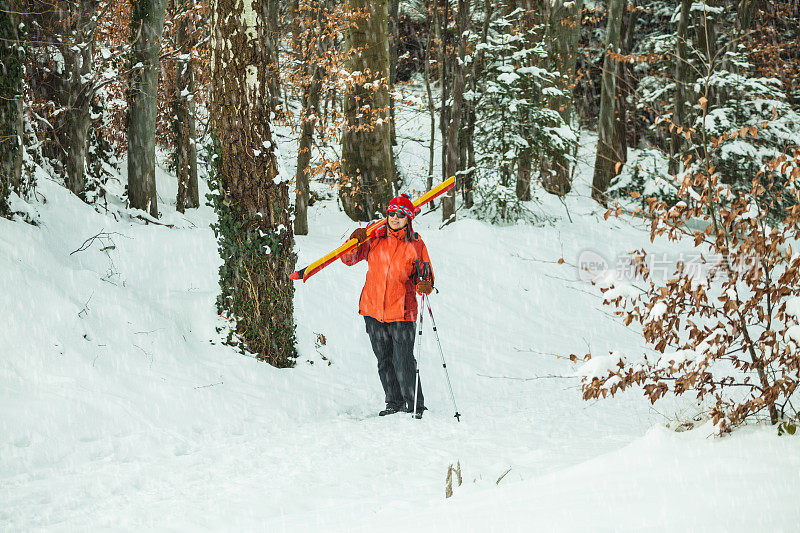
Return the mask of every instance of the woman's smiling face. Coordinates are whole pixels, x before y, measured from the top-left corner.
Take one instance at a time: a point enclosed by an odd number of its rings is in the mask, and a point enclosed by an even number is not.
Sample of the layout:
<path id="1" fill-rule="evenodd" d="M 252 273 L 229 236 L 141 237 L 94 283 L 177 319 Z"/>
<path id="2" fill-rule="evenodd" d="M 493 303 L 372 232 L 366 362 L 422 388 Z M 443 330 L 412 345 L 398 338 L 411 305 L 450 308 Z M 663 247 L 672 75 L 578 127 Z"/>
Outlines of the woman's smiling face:
<path id="1" fill-rule="evenodd" d="M 408 217 L 404 213 L 391 210 L 387 212 L 388 222 L 389 226 L 392 230 L 396 230 L 400 229 L 404 227 L 408 224 Z M 399 213 L 403 218 L 396 216 L 394 216 Z"/>

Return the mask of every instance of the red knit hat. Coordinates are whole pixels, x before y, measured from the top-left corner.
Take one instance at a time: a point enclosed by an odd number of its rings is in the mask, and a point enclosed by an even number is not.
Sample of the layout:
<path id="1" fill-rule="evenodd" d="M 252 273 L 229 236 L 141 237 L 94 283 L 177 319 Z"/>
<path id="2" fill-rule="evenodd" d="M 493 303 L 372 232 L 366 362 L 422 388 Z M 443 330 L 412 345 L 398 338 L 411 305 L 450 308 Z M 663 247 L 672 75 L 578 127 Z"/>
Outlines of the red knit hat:
<path id="1" fill-rule="evenodd" d="M 419 208 L 415 208 L 408 195 L 404 193 L 392 199 L 387 208 L 387 212 L 390 210 L 397 210 L 403 212 L 412 220 L 416 214 L 420 211 Z"/>

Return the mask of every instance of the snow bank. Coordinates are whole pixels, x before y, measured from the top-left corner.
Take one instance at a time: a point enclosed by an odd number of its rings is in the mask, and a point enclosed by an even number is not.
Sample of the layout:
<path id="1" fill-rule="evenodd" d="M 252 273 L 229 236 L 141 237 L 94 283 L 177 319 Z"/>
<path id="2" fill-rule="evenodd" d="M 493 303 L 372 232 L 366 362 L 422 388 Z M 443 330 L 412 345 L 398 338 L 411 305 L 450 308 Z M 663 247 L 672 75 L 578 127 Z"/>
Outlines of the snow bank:
<path id="1" fill-rule="evenodd" d="M 583 402 L 575 376 L 601 375 L 620 361 L 617 353 L 637 353 L 641 338 L 609 316 L 598 288 L 578 280 L 573 260 L 589 247 L 609 257 L 650 244 L 646 230 L 621 221 L 602 222 L 599 210 L 589 199 L 592 170 L 581 162 L 572 193 L 561 201 L 537 191 L 537 210 L 571 214 L 544 226 L 495 227 L 462 217 L 440 230 L 440 213 L 422 214 L 413 223 L 428 247 L 440 292 L 430 298 L 462 421 L 456 422 L 437 347 L 428 328 L 417 356 L 428 409 L 423 420 L 375 416 L 384 399 L 357 302 L 364 280 L 365 264 L 349 268 L 338 262 L 295 289 L 295 306 L 299 355 L 296 369 L 277 370 L 221 344 L 225 324 L 216 314 L 218 251 L 209 224 L 216 218 L 207 206 L 181 214 L 174 210 L 176 180 L 157 171 L 163 227 L 135 218 L 111 197 L 108 212 L 95 212 L 49 179 L 40 179 L 39 227 L 0 219 L 0 305 L 5 311 L 0 333 L 0 530 L 124 531 L 159 530 L 373 531 L 694 530 L 789 531 L 798 522 L 798 442 L 763 430 L 718 440 L 647 429 L 664 422 L 643 397 L 633 394 L 598 402 Z M 339 210 L 334 195 L 309 209 L 310 235 L 297 238 L 298 263 L 307 264 L 343 241 L 356 226 Z M 426 174 L 427 146 L 406 139 L 423 139 L 429 123 L 414 116 L 398 122 L 406 190 L 422 190 Z M 461 463 L 465 483 L 446 501 L 443 487 L 448 464 Z M 590 360 L 577 371 L 565 355 L 586 352 L 615 354 Z M 593 144 L 584 137 L 578 161 L 593 161 Z M 287 166 L 295 159 L 291 142 L 279 146 Z M 684 399 L 658 405 L 666 413 L 684 408 Z"/>

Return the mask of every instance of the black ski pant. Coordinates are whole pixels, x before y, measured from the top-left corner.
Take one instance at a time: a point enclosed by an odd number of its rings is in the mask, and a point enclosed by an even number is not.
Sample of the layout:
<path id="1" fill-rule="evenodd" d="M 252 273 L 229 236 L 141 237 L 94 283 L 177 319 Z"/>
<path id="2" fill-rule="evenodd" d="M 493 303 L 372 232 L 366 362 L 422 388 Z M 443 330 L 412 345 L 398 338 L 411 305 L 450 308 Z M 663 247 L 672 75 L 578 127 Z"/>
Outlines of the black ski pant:
<path id="1" fill-rule="evenodd" d="M 366 330 L 370 338 L 373 350 L 377 358 L 379 375 L 385 394 L 385 400 L 388 407 L 411 412 L 414 406 L 415 385 L 418 387 L 416 391 L 417 396 L 416 400 L 417 412 L 425 410 L 421 384 L 416 384 L 416 362 L 413 352 L 415 336 L 415 321 L 400 321 L 385 323 L 379 321 L 372 317 L 365 316 Z"/>

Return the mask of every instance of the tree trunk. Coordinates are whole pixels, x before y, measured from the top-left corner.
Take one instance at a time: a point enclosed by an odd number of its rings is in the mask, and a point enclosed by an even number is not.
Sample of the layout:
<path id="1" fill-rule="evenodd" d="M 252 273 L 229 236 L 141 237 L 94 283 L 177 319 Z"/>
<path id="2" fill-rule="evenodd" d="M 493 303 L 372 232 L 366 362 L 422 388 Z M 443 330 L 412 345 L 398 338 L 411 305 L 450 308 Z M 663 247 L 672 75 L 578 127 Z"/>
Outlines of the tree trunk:
<path id="1" fill-rule="evenodd" d="M 157 106 L 157 89 L 159 66 L 159 58 L 163 28 L 165 7 L 164 0 L 132 0 L 131 44 L 131 70 L 128 94 L 128 193 L 131 207 L 148 211 L 152 217 L 158 217 L 158 210 L 155 177 L 155 133 Z"/>
<path id="2" fill-rule="evenodd" d="M 476 121 L 476 114 L 474 106 L 471 102 L 468 108 L 467 118 L 466 137 L 465 141 L 467 146 L 467 170 L 464 175 L 463 192 L 463 197 L 464 207 L 468 209 L 473 207 L 474 203 L 473 192 L 473 180 L 476 163 L 475 157 L 474 140 L 474 136 Z"/>
<path id="3" fill-rule="evenodd" d="M 582 0 L 566 3 L 562 0 L 558 0 L 551 5 L 549 25 L 552 45 L 555 49 L 551 55 L 554 69 L 562 74 L 559 88 L 568 93 L 572 91 L 575 80 L 583 1 Z M 567 194 L 571 189 L 569 161 L 565 154 L 555 154 L 552 159 L 552 164 L 543 169 L 542 175 L 543 187 L 547 192 L 561 196 Z M 565 124 L 572 126 L 573 106 L 572 98 L 565 97 L 554 98 L 553 107 L 558 110 Z"/>
<path id="4" fill-rule="evenodd" d="M 553 13 L 558 17 L 554 25 L 551 21 L 551 27 L 554 27 L 556 35 L 554 40 L 557 47 L 557 59 L 558 71 L 564 75 L 565 84 L 561 88 L 571 91 L 575 84 L 577 60 L 579 53 L 578 46 L 582 21 L 583 0 L 578 0 L 574 2 L 566 2 L 558 0 L 558 10 L 554 9 Z M 558 108 L 565 122 L 571 125 L 574 108 L 571 101 L 559 100 Z"/>
<path id="5" fill-rule="evenodd" d="M 279 66 L 279 39 L 280 35 L 279 16 L 279 0 L 268 0 L 263 8 L 266 9 L 266 18 L 269 29 L 266 36 L 267 40 L 266 43 L 270 60 L 270 71 L 268 80 L 270 99 L 270 109 L 275 112 L 276 117 L 283 117 L 283 110 L 281 106 L 281 96 Z"/>
<path id="6" fill-rule="evenodd" d="M 197 157 L 197 147 L 196 143 L 197 137 L 196 118 L 196 108 L 195 99 L 193 98 L 189 101 L 188 116 L 187 116 L 189 127 L 190 148 L 189 155 L 189 192 L 188 197 L 191 207 L 200 208 Z M 191 95 L 195 95 L 195 82 L 194 75 L 192 72 L 189 89 Z"/>
<path id="7" fill-rule="evenodd" d="M 592 198 L 605 206 L 606 202 L 605 192 L 614 174 L 614 169 L 618 159 L 613 146 L 616 90 L 616 68 L 617 62 L 611 58 L 610 54 L 606 53 L 603 64 L 600 111 L 598 119 L 598 141 L 592 188 Z M 606 34 L 606 51 L 618 53 L 620 46 L 620 35 L 624 8 L 626 0 L 609 0 L 608 18 Z"/>
<path id="8" fill-rule="evenodd" d="M 354 11 L 364 11 L 368 16 L 352 24 L 347 32 L 345 48 L 347 52 L 346 68 L 350 73 L 358 71 L 364 75 L 364 80 L 348 86 L 343 103 L 345 122 L 342 140 L 341 182 L 339 192 L 344 210 L 352 220 L 368 221 L 377 215 L 382 215 L 393 195 L 393 166 L 390 139 L 388 77 L 388 17 L 387 0 L 349 0 L 349 6 Z"/>
<path id="9" fill-rule="evenodd" d="M 303 80 L 310 78 L 310 82 L 303 85 L 303 105 L 301 118 L 303 122 L 297 157 L 296 179 L 296 194 L 294 228 L 295 235 L 308 235 L 308 224 L 307 209 L 310 195 L 309 182 L 309 171 L 314 131 L 319 110 L 319 105 L 321 85 L 320 72 L 316 62 L 313 58 L 321 54 L 321 48 L 312 53 L 311 48 L 315 46 L 311 39 L 306 39 L 305 43 L 300 43 L 299 36 L 303 29 L 301 25 L 306 18 L 297 13 L 295 17 L 294 32 L 298 36 L 297 49 L 302 55 L 303 59 L 299 68 L 304 70 Z M 322 14 L 317 5 L 318 17 Z"/>
<path id="10" fill-rule="evenodd" d="M 303 123 L 298 152 L 296 175 L 296 187 L 297 185 L 295 208 L 294 230 L 296 235 L 308 235 L 308 223 L 307 210 L 310 196 L 309 179 L 312 143 L 316 120 L 316 113 L 319 106 L 320 83 L 317 66 L 311 66 L 314 71 L 311 83 L 304 91 L 303 100 Z"/>
<path id="11" fill-rule="evenodd" d="M 85 173 L 88 130 L 91 123 L 90 108 L 94 96 L 93 83 L 90 78 L 93 70 L 93 40 L 97 21 L 94 17 L 100 0 L 85 0 L 75 3 L 59 3 L 56 11 L 59 45 L 64 61 L 64 72 L 57 81 L 60 104 L 63 108 L 63 118 L 60 122 L 57 132 L 63 151 L 58 152 L 58 159 L 62 162 L 67 187 L 74 193 L 83 198 L 86 181 Z"/>
<path id="12" fill-rule="evenodd" d="M 526 49 L 531 49 L 547 42 L 545 33 L 548 3 L 541 0 L 519 0 L 516 7 L 523 10 L 519 18 L 519 32 L 523 37 L 519 45 L 513 49 L 514 55 Z M 527 147 L 518 150 L 515 162 L 516 166 L 516 183 L 515 190 L 518 200 L 526 201 L 531 199 L 531 173 L 533 162 L 533 153 L 535 142 L 530 128 L 522 127 L 522 135 Z M 517 67 L 526 67 L 545 68 L 549 67 L 545 58 L 537 54 L 525 55 L 523 60 L 512 59 L 512 63 Z M 541 167 L 541 174 L 543 178 L 550 175 L 549 167 L 550 163 L 546 157 L 537 157 L 537 166 Z M 529 90 L 523 93 L 524 98 L 533 101 L 539 98 L 539 89 L 535 84 Z M 524 111 L 519 122 L 526 124 L 530 122 L 530 116 Z M 551 106 L 556 104 L 550 102 Z"/>
<path id="13" fill-rule="evenodd" d="M 456 186 L 442 197 L 442 222 L 451 222 L 455 220 L 455 205 L 456 191 L 463 189 L 463 176 L 461 172 L 463 169 L 459 152 L 459 136 L 462 126 L 461 121 L 463 113 L 463 99 L 465 84 L 465 66 L 464 61 L 466 53 L 466 36 L 469 26 L 469 0 L 458 0 L 458 8 L 456 28 L 456 34 L 458 38 L 458 59 L 453 66 L 455 75 L 454 79 L 452 101 L 452 110 L 448 130 L 447 141 L 447 155 L 446 166 L 448 179 L 451 175 L 456 177 Z"/>
<path id="14" fill-rule="evenodd" d="M 390 117 L 390 141 L 392 146 L 396 146 L 395 108 L 394 91 L 398 58 L 399 36 L 399 0 L 389 0 L 389 95 Z"/>
<path id="15" fill-rule="evenodd" d="M 702 70 L 705 75 L 705 69 L 710 68 L 716 54 L 716 19 L 717 15 L 711 12 L 705 11 L 701 8 L 690 11 L 690 15 L 694 15 L 694 37 L 696 53 L 700 55 L 706 63 Z M 707 4 L 711 7 L 717 7 L 717 2 L 709 0 Z"/>
<path id="16" fill-rule="evenodd" d="M 195 129 L 193 110 L 194 66 L 191 57 L 192 44 L 189 40 L 191 31 L 188 14 L 190 7 L 186 0 L 173 0 L 173 7 L 176 14 L 176 44 L 179 56 L 175 65 L 175 92 L 173 96 L 173 126 L 175 150 L 175 163 L 178 186 L 176 209 L 180 212 L 184 212 L 185 208 L 199 207 L 196 166 Z"/>
<path id="17" fill-rule="evenodd" d="M 464 207 L 469 208 L 474 206 L 473 191 L 473 179 L 476 165 L 474 143 L 474 136 L 477 116 L 475 111 L 478 83 L 484 67 L 484 54 L 483 45 L 487 44 L 489 25 L 494 12 L 494 5 L 491 0 L 486 0 L 484 4 L 484 17 L 481 30 L 480 45 L 470 64 L 468 83 L 472 98 L 465 102 L 466 129 L 465 142 L 467 146 L 467 161 L 466 166 L 467 170 L 464 175 L 464 181 L 462 190 Z"/>
<path id="18" fill-rule="evenodd" d="M 524 149 L 518 156 L 517 163 L 516 190 L 515 188 L 516 195 L 519 200 L 526 201 L 531 199 L 531 190 L 530 192 L 532 157 L 530 151 Z"/>
<path id="19" fill-rule="evenodd" d="M 84 107 L 82 102 L 71 109 L 67 109 L 64 114 L 64 145 L 67 151 L 65 164 L 67 186 L 72 192 L 82 197 L 85 189 L 86 181 L 85 173 L 88 131 L 91 123 L 89 109 Z M 78 97 L 79 101 L 86 98 Z"/>
<path id="20" fill-rule="evenodd" d="M 434 0 L 440 23 L 436 25 L 436 30 L 440 44 L 439 75 L 441 86 L 440 111 L 441 160 L 441 166 L 442 182 L 449 178 L 447 160 L 448 156 L 447 147 L 448 127 L 450 123 L 449 116 L 450 106 L 448 105 L 449 95 L 448 81 L 449 77 L 448 66 L 449 62 L 448 60 L 447 39 L 449 15 L 449 0 L 441 0 L 442 6 L 441 12 L 439 9 L 439 0 Z"/>
<path id="21" fill-rule="evenodd" d="M 627 163 L 628 141 L 628 114 L 627 97 L 631 92 L 631 76 L 627 62 L 616 62 L 616 75 L 615 120 L 613 144 L 618 163 Z M 623 20 L 620 38 L 620 53 L 626 55 L 630 52 L 632 45 L 632 36 L 635 29 L 635 12 L 631 10 L 626 18 L 623 14 Z M 613 173 L 614 177 L 618 176 L 622 166 L 614 164 Z"/>
<path id="22" fill-rule="evenodd" d="M 220 222 L 215 229 L 224 263 L 220 269 L 221 293 L 217 300 L 217 311 L 236 321 L 236 333 L 243 347 L 274 366 L 291 366 L 296 356 L 293 311 L 293 285 L 289 277 L 295 266 L 288 181 L 279 177 L 276 150 L 270 123 L 269 87 L 271 58 L 267 38 L 269 27 L 265 0 L 241 2 L 234 0 L 214 0 L 212 15 L 212 87 L 210 105 L 210 121 L 213 134 L 217 141 L 216 178 L 222 197 L 215 197 Z"/>
<path id="23" fill-rule="evenodd" d="M 625 70 L 625 66 L 621 65 L 617 65 L 618 74 L 617 79 L 617 91 L 615 99 L 615 116 L 614 121 L 613 144 L 616 161 L 623 164 L 627 162 L 627 119 L 626 92 L 623 88 L 628 81 Z M 615 164 L 613 170 L 613 177 L 616 177 L 621 172 L 621 165 Z"/>
<path id="24" fill-rule="evenodd" d="M 755 18 L 755 16 L 759 9 L 762 9 L 764 5 L 764 0 L 738 0 L 738 5 L 736 9 L 737 15 L 737 20 L 740 33 L 744 34 L 752 28 Z"/>
<path id="25" fill-rule="evenodd" d="M 676 128 L 690 126 L 685 121 L 686 88 L 689 81 L 688 51 L 687 42 L 691 0 L 681 0 L 681 10 L 677 30 L 677 45 L 675 67 L 675 82 L 676 88 L 674 98 L 673 122 Z M 679 169 L 679 155 L 681 151 L 683 137 L 673 130 L 671 138 L 670 151 L 669 174 L 676 174 Z"/>
<path id="26" fill-rule="evenodd" d="M 427 181 L 427 190 L 433 189 L 433 179 L 435 152 L 435 103 L 433 99 L 431 84 L 430 59 L 433 48 L 433 24 L 437 23 L 438 17 L 436 17 L 436 7 L 434 6 L 433 15 L 427 13 L 427 40 L 424 61 L 424 78 L 427 96 L 427 104 L 430 117 L 429 159 Z M 431 210 L 435 208 L 435 203 L 431 200 L 430 205 Z"/>
<path id="27" fill-rule="evenodd" d="M 3 89 L 3 98 L 0 98 L 0 217 L 10 216 L 10 210 L 7 202 L 8 196 L 11 191 L 21 194 L 22 133 L 22 111 L 24 64 L 25 57 L 23 44 L 19 39 L 19 20 L 17 14 L 19 7 L 13 0 L 0 0 L 0 64 L 3 69 L 0 73 Z"/>

